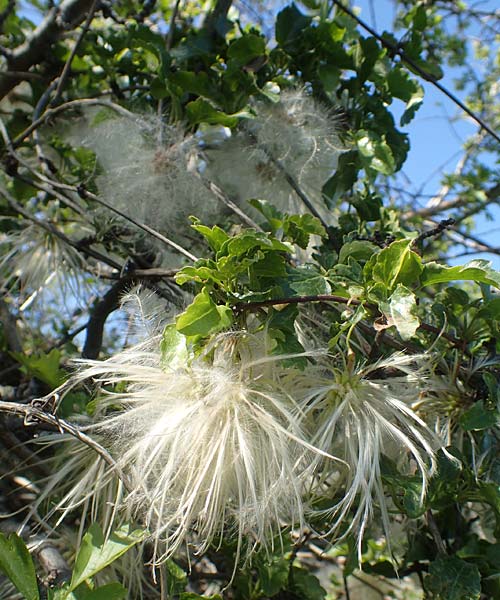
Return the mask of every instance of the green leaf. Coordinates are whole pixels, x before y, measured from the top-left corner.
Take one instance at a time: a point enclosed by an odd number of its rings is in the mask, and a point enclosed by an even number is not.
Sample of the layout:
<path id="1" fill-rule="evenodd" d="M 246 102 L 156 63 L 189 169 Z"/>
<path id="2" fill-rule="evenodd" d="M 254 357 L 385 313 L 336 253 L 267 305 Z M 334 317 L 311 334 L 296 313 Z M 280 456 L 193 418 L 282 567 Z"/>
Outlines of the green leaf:
<path id="1" fill-rule="evenodd" d="M 0 533 L 0 569 L 22 595 L 28 600 L 40 600 L 35 569 L 33 562 L 27 547 L 23 541 L 17 534 L 13 533 L 7 538 L 3 533 Z"/>
<path id="2" fill-rule="evenodd" d="M 180 70 L 168 75 L 168 82 L 181 88 L 182 92 L 187 92 L 213 100 L 217 102 L 219 99 L 218 91 L 212 81 L 205 72 L 201 72 L 197 73 L 189 71 L 182 71 Z"/>
<path id="3" fill-rule="evenodd" d="M 221 125 L 232 128 L 236 125 L 241 118 L 248 117 L 250 116 L 248 112 L 243 111 L 230 115 L 227 114 L 217 109 L 209 102 L 202 98 L 198 98 L 197 100 L 190 102 L 186 105 L 186 114 L 190 123 L 194 125 L 201 123 L 206 123 L 214 125 Z"/>
<path id="4" fill-rule="evenodd" d="M 229 327 L 232 323 L 233 315 L 229 307 L 216 305 L 210 296 L 208 289 L 205 287 L 195 298 L 185 311 L 178 316 L 176 320 L 176 325 L 177 331 L 187 336 L 192 336 L 196 335 L 205 336 Z"/>
<path id="5" fill-rule="evenodd" d="M 363 240 L 354 240 L 344 244 L 340 250 L 338 262 L 346 264 L 350 256 L 357 261 L 365 261 L 370 259 L 371 257 L 379 248 L 369 241 Z"/>
<path id="6" fill-rule="evenodd" d="M 423 103 L 424 91 L 420 85 L 412 96 L 407 102 L 405 111 L 400 119 L 400 125 L 402 126 L 406 125 L 412 121 L 417 111 Z"/>
<path id="7" fill-rule="evenodd" d="M 110 564 L 126 552 L 133 546 L 141 541 L 144 536 L 144 531 L 140 530 L 131 530 L 130 525 L 125 525 L 111 533 L 109 537 L 105 540 L 102 530 L 98 524 L 94 523 L 90 527 L 84 536 L 76 558 L 72 577 L 68 591 L 73 591 L 80 585 Z"/>
<path id="8" fill-rule="evenodd" d="M 152 80 L 150 86 L 150 91 L 153 97 L 158 100 L 166 98 L 170 93 L 163 79 L 157 77 Z"/>
<path id="9" fill-rule="evenodd" d="M 288 253 L 292 250 L 290 247 L 276 239 L 271 237 L 263 233 L 250 230 L 247 231 L 232 238 L 221 248 L 221 254 L 224 253 L 237 257 L 241 256 L 252 249 L 273 250 Z"/>
<path id="10" fill-rule="evenodd" d="M 337 171 L 323 186 L 322 191 L 322 195 L 328 207 L 331 208 L 336 207 L 337 202 L 341 196 L 352 188 L 357 179 L 359 170 L 362 168 L 359 159 L 359 153 L 355 149 L 342 154 L 339 158 Z"/>
<path id="11" fill-rule="evenodd" d="M 415 314 L 417 306 L 416 303 L 416 298 L 413 292 L 399 283 L 389 300 L 389 310 L 390 316 L 400 335 L 403 340 L 408 340 L 414 335 L 420 324 L 418 317 Z"/>
<path id="12" fill-rule="evenodd" d="M 287 586 L 289 575 L 290 562 L 289 560 L 279 556 L 274 556 L 267 560 L 263 560 L 257 567 L 260 586 L 264 595 L 271 597 L 277 594 Z"/>
<path id="13" fill-rule="evenodd" d="M 312 19 L 299 11 L 294 2 L 279 12 L 276 19 L 275 32 L 276 41 L 286 49 L 291 47 L 300 36 L 305 28 L 309 26 L 312 20 Z"/>
<path id="14" fill-rule="evenodd" d="M 310 265 L 302 266 L 288 269 L 289 276 L 288 283 L 291 289 L 295 294 L 300 296 L 329 294 L 331 288 L 325 276 L 320 273 L 316 268 Z"/>
<path id="15" fill-rule="evenodd" d="M 352 198 L 349 198 L 349 203 L 354 206 L 359 216 L 362 221 L 376 221 L 380 219 L 380 210 L 383 204 L 382 199 L 378 196 L 369 192 L 354 194 Z"/>
<path id="16" fill-rule="evenodd" d="M 491 268 L 491 262 L 479 259 L 470 262 L 463 266 L 447 267 L 434 262 L 428 263 L 425 265 L 421 275 L 421 286 L 432 285 L 439 283 L 446 283 L 459 280 L 464 281 L 464 280 L 491 285 L 500 289 L 500 273 Z"/>
<path id="17" fill-rule="evenodd" d="M 23 365 L 23 370 L 43 382 L 49 385 L 51 389 L 55 389 L 64 382 L 67 376 L 64 370 L 60 369 L 60 363 L 61 355 L 60 351 L 56 349 L 52 349 L 48 354 L 39 354 L 30 356 L 20 353 L 11 353 L 16 360 Z"/>
<path id="18" fill-rule="evenodd" d="M 278 278 L 286 275 L 286 266 L 282 255 L 275 252 L 267 252 L 264 257 L 253 264 L 250 268 L 252 277 L 263 278 Z"/>
<path id="19" fill-rule="evenodd" d="M 301 215 L 286 215 L 283 224 L 283 228 L 286 239 L 295 243 L 305 249 L 309 243 L 310 237 L 312 235 L 316 235 L 323 238 L 327 236 L 326 230 L 318 218 L 308 213 Z"/>
<path id="20" fill-rule="evenodd" d="M 411 250 L 411 240 L 399 240 L 394 242 L 374 256 L 365 266 L 364 270 L 367 283 L 372 278 L 374 282 L 379 282 L 385 285 L 389 291 L 393 289 L 398 282 L 409 287 L 418 282 L 421 273 L 423 269 L 420 256 Z"/>
<path id="21" fill-rule="evenodd" d="M 187 576 L 184 570 L 172 560 L 168 559 L 164 564 L 166 572 L 166 578 L 168 597 L 181 593 L 185 589 L 187 582 Z"/>
<path id="22" fill-rule="evenodd" d="M 468 410 L 461 415 L 459 420 L 462 427 L 465 431 L 477 431 L 496 426 L 500 421 L 500 416 L 498 411 L 485 408 L 482 401 L 478 401 Z"/>
<path id="23" fill-rule="evenodd" d="M 429 574 L 425 580 L 425 588 L 432 593 L 435 600 L 479 600 L 481 592 L 481 579 L 480 574 L 476 566 L 454 556 L 448 556 L 444 557 L 439 557 L 429 565 Z"/>
<path id="24" fill-rule="evenodd" d="M 203 235 L 210 245 L 215 252 L 218 252 L 221 247 L 223 243 L 229 239 L 229 237 L 226 232 L 216 225 L 210 228 L 198 222 L 192 223 L 192 228 L 202 235 Z"/>
<path id="25" fill-rule="evenodd" d="M 411 78 L 406 70 L 399 66 L 396 66 L 387 76 L 387 82 L 390 93 L 395 97 L 407 102 L 409 101 L 415 91 L 415 89 L 418 84 Z"/>
<path id="26" fill-rule="evenodd" d="M 371 169 L 379 172 L 385 175 L 390 175 L 395 171 L 396 165 L 392 151 L 384 136 L 382 136 L 372 131 L 359 130 L 357 138 L 357 146 L 361 157 L 363 157 L 365 168 Z"/>
<path id="27" fill-rule="evenodd" d="M 127 597 L 128 593 L 127 589 L 121 584 L 117 582 L 114 582 L 97 588 L 89 592 L 82 596 L 81 600 L 121 600 Z"/>
<path id="28" fill-rule="evenodd" d="M 227 54 L 228 58 L 243 66 L 248 64 L 254 59 L 265 54 L 266 50 L 266 43 L 264 38 L 252 33 L 251 34 L 247 34 L 233 41 L 229 46 Z"/>
<path id="29" fill-rule="evenodd" d="M 175 324 L 171 323 L 164 328 L 160 344 L 161 360 L 162 364 L 166 365 L 171 367 L 175 365 L 185 363 L 187 356 L 187 349 L 185 336 L 179 333 L 176 328 Z"/>
<path id="30" fill-rule="evenodd" d="M 293 566 L 291 570 L 290 577 L 291 583 L 290 590 L 302 600 L 324 600 L 326 596 L 326 592 L 320 584 L 319 579 L 306 569 L 295 566 Z"/>

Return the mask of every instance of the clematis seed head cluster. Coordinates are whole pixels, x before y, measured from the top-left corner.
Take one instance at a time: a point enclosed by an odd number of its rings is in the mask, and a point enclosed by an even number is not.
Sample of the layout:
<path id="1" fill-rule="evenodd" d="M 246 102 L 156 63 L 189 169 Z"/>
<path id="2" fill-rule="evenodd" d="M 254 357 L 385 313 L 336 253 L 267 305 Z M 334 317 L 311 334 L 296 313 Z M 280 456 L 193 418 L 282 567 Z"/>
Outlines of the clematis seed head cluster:
<path id="1" fill-rule="evenodd" d="M 155 337 L 102 361 L 86 361 L 70 385 L 90 378 L 101 387 L 87 433 L 99 440 L 116 462 L 116 470 L 103 463 L 93 482 L 76 482 L 64 495 L 60 508 L 91 505 L 108 514 L 108 520 L 132 519 L 144 523 L 154 547 L 152 563 L 159 564 L 186 546 L 191 553 L 202 553 L 226 536 L 237 541 L 237 556 L 249 556 L 256 547 L 271 548 L 287 527 L 303 533 L 317 515 L 319 498 L 330 506 L 319 511 L 331 526 L 326 534 L 333 541 L 353 532 L 360 539 L 378 507 L 385 527 L 389 522 L 380 466 L 383 453 L 390 454 L 402 469 L 418 471 L 422 481 L 422 498 L 434 464 L 434 452 L 441 442 L 412 408 L 412 404 L 434 388 L 428 357 L 396 355 L 371 367 L 347 365 L 324 350 L 316 349 L 292 356 L 274 355 L 266 332 L 237 331 L 216 335 L 197 357 L 187 349 L 183 336 L 170 336 L 170 349 L 160 351 L 160 338 Z M 373 375 L 389 367 L 398 371 L 398 376 L 379 380 Z M 305 369 L 296 368 L 290 360 L 299 356 L 308 360 Z M 126 477 L 126 485 L 117 487 L 113 482 L 119 472 Z"/>

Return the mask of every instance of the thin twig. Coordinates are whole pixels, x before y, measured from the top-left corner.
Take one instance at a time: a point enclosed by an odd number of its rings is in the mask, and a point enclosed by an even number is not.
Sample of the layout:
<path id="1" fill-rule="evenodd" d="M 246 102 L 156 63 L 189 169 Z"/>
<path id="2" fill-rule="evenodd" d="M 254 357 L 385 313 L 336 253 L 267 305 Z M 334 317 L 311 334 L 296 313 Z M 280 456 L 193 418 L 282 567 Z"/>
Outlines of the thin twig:
<path id="1" fill-rule="evenodd" d="M 87 190 L 85 188 L 82 184 L 78 187 L 72 186 L 66 186 L 66 188 L 76 192 L 83 198 L 88 198 L 98 203 L 144 231 L 188 258 L 193 262 L 198 260 L 197 257 L 175 242 L 147 225 L 138 221 L 132 217 L 126 214 Z"/>
<path id="2" fill-rule="evenodd" d="M 93 0 L 92 4 L 89 9 L 87 17 L 70 54 L 64 66 L 60 76 L 54 98 L 52 100 L 51 105 L 55 106 L 57 103 L 61 94 L 70 70 L 72 62 L 81 43 L 89 28 L 94 17 L 95 9 L 96 11 L 97 0 Z"/>
<path id="3" fill-rule="evenodd" d="M 414 60 L 407 56 L 402 48 L 386 39 L 361 19 L 351 10 L 339 0 L 332 0 L 334 5 L 347 14 L 359 24 L 364 29 L 374 37 L 386 48 L 392 53 L 400 57 L 400 59 L 425 80 L 432 84 L 443 93 L 454 103 L 459 107 L 495 139 L 500 143 L 500 135 L 495 132 L 483 119 L 470 109 L 457 97 L 444 86 L 432 75 L 415 62 Z"/>
<path id="4" fill-rule="evenodd" d="M 13 210 L 17 212 L 27 219 L 34 223 L 67 244 L 81 252 L 87 254 L 121 272 L 122 266 L 111 258 L 91 248 L 87 247 L 83 249 L 75 242 L 69 238 L 53 225 L 45 221 L 39 219 L 31 214 L 20 205 L 15 200 L 8 192 L 0 188 L 0 193 L 7 201 Z"/>
<path id="5" fill-rule="evenodd" d="M 263 232 L 262 228 L 245 213 L 232 201 L 228 197 L 221 188 L 214 183 L 203 179 L 202 180 L 205 186 L 214 194 L 216 198 L 233 211 L 242 221 L 242 222 L 258 231 Z"/>
<path id="6" fill-rule="evenodd" d="M 127 490 L 131 492 L 132 488 L 128 479 L 118 466 L 116 462 L 106 449 L 80 429 L 79 427 L 68 422 L 32 404 L 24 404 L 0 401 L 0 412 L 4 412 L 23 417 L 26 425 L 41 423 L 47 424 L 62 433 L 66 433 L 80 441 L 95 451 L 115 472 Z M 44 399 L 36 400 L 32 402 L 38 401 L 45 405 Z"/>
<path id="7" fill-rule="evenodd" d="M 121 115 L 133 120 L 137 119 L 135 115 L 126 109 L 117 104 L 110 101 L 97 98 L 88 98 L 86 99 L 79 99 L 70 101 L 48 110 L 38 119 L 34 121 L 13 140 L 14 147 L 19 146 L 32 132 L 46 121 L 64 111 L 85 106 L 102 106 L 114 111 Z"/>
<path id="8" fill-rule="evenodd" d="M 265 154 L 273 164 L 283 175 L 289 185 L 297 195 L 312 215 L 318 219 L 324 227 L 327 232 L 328 230 L 328 225 L 324 220 L 321 215 L 316 209 L 311 201 L 302 189 L 299 184 L 295 179 L 288 171 L 281 161 L 273 156 L 272 152 L 263 144 L 259 142 L 256 136 L 251 131 L 247 130 L 249 136 Z"/>
<path id="9" fill-rule="evenodd" d="M 426 521 L 439 553 L 445 555 L 447 554 L 445 545 L 440 533 L 432 512 L 429 508 L 426 513 Z"/>
<path id="10" fill-rule="evenodd" d="M 171 17 L 169 23 L 169 28 L 166 43 L 166 47 L 167 51 L 171 50 L 173 42 L 173 37 L 175 26 L 175 21 L 177 17 L 178 12 L 180 3 L 180 0 L 176 0 L 174 7 L 173 6 Z"/>

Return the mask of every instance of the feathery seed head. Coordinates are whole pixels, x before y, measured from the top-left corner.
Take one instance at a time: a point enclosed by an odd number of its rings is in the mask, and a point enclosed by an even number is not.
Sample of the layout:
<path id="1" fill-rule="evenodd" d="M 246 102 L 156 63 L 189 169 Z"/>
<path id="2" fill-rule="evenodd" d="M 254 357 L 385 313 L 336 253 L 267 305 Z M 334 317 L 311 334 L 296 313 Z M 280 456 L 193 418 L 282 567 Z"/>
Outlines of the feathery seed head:
<path id="1" fill-rule="evenodd" d="M 8 268 L 8 273 L 4 285 L 7 289 L 19 281 L 22 296 L 28 292 L 34 299 L 34 294 L 47 286 L 57 284 L 65 289 L 70 288 L 74 294 L 78 296 L 79 286 L 77 274 L 83 267 L 83 261 L 80 253 L 61 239 L 49 233 L 34 223 L 27 223 L 18 231 L 10 232 L 0 239 L 0 248 L 4 245 L 8 248 L 3 254 L 0 264 L 0 269 Z"/>
<path id="2" fill-rule="evenodd" d="M 339 456 L 349 465 L 348 469 L 338 473 L 333 479 L 327 470 L 321 485 L 324 495 L 341 493 L 342 497 L 328 512 L 332 518 L 331 533 L 338 535 L 350 510 L 354 511 L 348 527 L 342 531 L 342 537 L 352 532 L 358 532 L 358 552 L 360 552 L 363 533 L 374 512 L 374 500 L 379 505 L 385 530 L 389 528 L 388 514 L 382 483 L 381 460 L 384 453 L 396 459 L 400 467 L 412 470 L 415 466 L 421 477 L 421 501 L 425 494 L 428 478 L 435 466 L 434 451 L 443 444 L 421 418 L 412 410 L 412 406 L 422 395 L 433 391 L 434 382 L 428 370 L 428 356 L 408 356 L 397 354 L 388 359 L 359 369 L 349 364 L 341 368 L 335 368 L 323 361 L 309 372 L 300 393 L 302 397 L 300 405 L 308 420 L 310 429 L 314 431 L 311 443 L 326 452 Z M 391 374 L 382 379 L 380 374 Z M 312 385 L 310 376 L 317 381 Z"/>
<path id="3" fill-rule="evenodd" d="M 311 479 L 316 450 L 307 442 L 294 400 L 268 367 L 280 358 L 267 355 L 261 337 L 245 333 L 219 335 L 209 349 L 209 353 L 188 362 L 172 358 L 167 365 L 150 343 L 123 352 L 103 362 L 88 362 L 79 379 L 91 377 L 106 385 L 127 382 L 124 391 L 108 392 L 99 399 L 96 421 L 92 429 L 115 459 L 120 469 L 126 473 L 130 486 L 122 507 L 129 516 L 141 519 L 152 533 L 155 545 L 154 563 L 168 558 L 186 541 L 198 552 L 204 552 L 213 540 L 229 532 L 237 538 L 239 554 L 248 540 L 248 553 L 257 542 L 265 546 L 279 533 L 283 522 L 304 526 L 304 491 Z"/>

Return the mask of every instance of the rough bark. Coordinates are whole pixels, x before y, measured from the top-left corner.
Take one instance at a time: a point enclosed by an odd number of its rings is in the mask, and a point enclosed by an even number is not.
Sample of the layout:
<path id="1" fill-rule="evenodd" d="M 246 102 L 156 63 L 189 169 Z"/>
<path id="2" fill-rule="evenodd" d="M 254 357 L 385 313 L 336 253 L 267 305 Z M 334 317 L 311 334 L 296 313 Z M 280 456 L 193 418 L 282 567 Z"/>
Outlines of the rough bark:
<path id="1" fill-rule="evenodd" d="M 93 0 L 64 0 L 60 5 L 49 10 L 44 19 L 25 42 L 13 50 L 6 53 L 6 73 L 0 73 L 0 100 L 25 78 L 22 74 L 29 71 L 31 67 L 42 62 L 46 59 L 51 47 L 64 33 L 77 27 L 85 18 L 92 5 Z"/>

